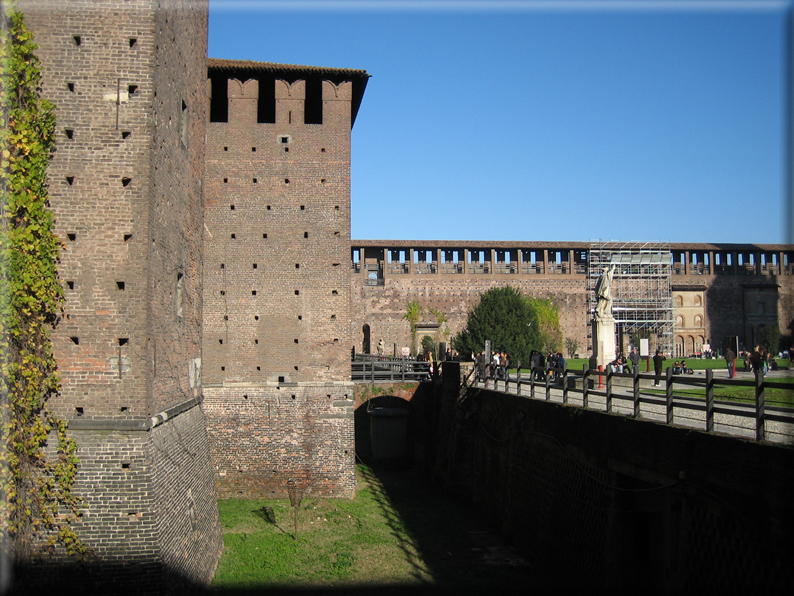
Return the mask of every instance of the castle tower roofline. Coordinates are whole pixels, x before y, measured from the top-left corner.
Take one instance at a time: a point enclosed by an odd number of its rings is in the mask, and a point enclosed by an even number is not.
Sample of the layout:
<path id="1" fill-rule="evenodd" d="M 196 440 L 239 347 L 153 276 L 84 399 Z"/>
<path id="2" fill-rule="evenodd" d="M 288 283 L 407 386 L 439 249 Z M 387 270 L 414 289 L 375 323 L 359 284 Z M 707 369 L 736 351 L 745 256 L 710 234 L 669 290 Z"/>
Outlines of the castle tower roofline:
<path id="1" fill-rule="evenodd" d="M 353 94 L 351 104 L 351 127 L 353 126 L 370 76 L 365 70 L 335 68 L 252 61 L 208 58 L 208 74 L 221 73 L 247 75 L 266 74 L 275 76 L 292 82 L 296 80 L 308 77 L 320 77 L 338 84 L 343 81 L 351 81 L 353 85 Z"/>

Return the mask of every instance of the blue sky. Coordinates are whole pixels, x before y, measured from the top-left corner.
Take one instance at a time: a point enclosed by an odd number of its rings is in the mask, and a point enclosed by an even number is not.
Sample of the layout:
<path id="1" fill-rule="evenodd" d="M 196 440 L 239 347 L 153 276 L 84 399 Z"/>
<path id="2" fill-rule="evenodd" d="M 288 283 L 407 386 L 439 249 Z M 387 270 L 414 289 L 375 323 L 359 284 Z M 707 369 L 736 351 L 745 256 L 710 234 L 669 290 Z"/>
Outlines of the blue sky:
<path id="1" fill-rule="evenodd" d="M 352 237 L 358 239 L 576 241 L 589 240 L 784 243 L 783 64 L 785 1 L 752 1 L 490 1 L 254 1 L 210 0 L 209 56 L 213 57 L 361 69 L 372 75 L 352 135 Z"/>

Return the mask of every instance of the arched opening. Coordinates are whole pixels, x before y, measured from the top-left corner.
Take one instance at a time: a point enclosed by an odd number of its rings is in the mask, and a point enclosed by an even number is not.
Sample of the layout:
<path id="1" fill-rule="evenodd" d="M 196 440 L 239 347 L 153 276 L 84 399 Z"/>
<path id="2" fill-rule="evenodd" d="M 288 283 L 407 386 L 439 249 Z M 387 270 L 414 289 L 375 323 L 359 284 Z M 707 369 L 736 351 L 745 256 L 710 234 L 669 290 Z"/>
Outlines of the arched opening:
<path id="1" fill-rule="evenodd" d="M 676 336 L 675 339 L 674 351 L 675 353 L 675 358 L 679 358 L 683 357 L 684 353 L 684 338 L 681 336 Z"/>
<path id="2" fill-rule="evenodd" d="M 369 324 L 364 324 L 362 330 L 363 334 L 362 349 L 362 354 L 370 354 L 371 352 L 370 328 Z"/>
<path id="3" fill-rule="evenodd" d="M 358 455 L 366 459 L 371 458 L 375 460 L 405 460 L 409 455 L 410 417 L 411 405 L 409 400 L 393 395 L 379 395 L 364 402 L 354 411 L 355 450 Z"/>

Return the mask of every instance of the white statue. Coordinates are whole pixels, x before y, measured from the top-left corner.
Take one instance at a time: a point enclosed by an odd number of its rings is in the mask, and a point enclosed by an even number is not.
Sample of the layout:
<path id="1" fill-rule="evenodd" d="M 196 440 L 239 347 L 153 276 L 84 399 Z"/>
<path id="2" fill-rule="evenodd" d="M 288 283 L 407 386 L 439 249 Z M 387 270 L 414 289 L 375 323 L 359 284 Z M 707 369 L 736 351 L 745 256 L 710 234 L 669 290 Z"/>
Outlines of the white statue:
<path id="1" fill-rule="evenodd" d="M 612 319 L 612 294 L 611 289 L 612 281 L 615 265 L 613 264 L 608 267 L 604 267 L 595 287 L 596 296 L 598 301 L 595 311 L 595 320 Z"/>
<path id="2" fill-rule="evenodd" d="M 383 355 L 385 347 L 384 340 L 382 337 L 379 341 L 377 349 L 378 354 L 381 356 Z"/>

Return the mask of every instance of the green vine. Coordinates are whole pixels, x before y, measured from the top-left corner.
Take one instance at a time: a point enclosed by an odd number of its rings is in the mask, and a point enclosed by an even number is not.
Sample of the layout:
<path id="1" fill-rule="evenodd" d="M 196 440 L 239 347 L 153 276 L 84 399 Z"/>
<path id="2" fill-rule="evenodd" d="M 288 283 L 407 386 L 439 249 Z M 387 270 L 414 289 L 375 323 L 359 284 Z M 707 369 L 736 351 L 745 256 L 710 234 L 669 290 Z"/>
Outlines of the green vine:
<path id="1" fill-rule="evenodd" d="M 14 0 L 0 5 L 0 167 L 0 191 L 2 203 L 0 218 L 0 403 L 2 409 L 1 441 L 5 448 L 0 457 L 0 521 L 8 535 L 8 548 L 15 561 L 24 562 L 62 546 L 69 555 L 86 553 L 71 523 L 80 516 L 81 500 L 72 491 L 77 469 L 76 444 L 67 434 L 67 424 L 47 410 L 47 400 L 59 392 L 60 381 L 52 348 L 51 333 L 62 313 L 64 296 L 55 271 L 62 243 L 53 233 L 54 217 L 49 208 L 46 178 L 48 164 L 54 149 L 55 118 L 53 105 L 40 97 L 40 64 L 34 53 L 36 47 Z M 48 458 L 44 450 L 51 432 L 57 439 L 57 457 Z"/>

